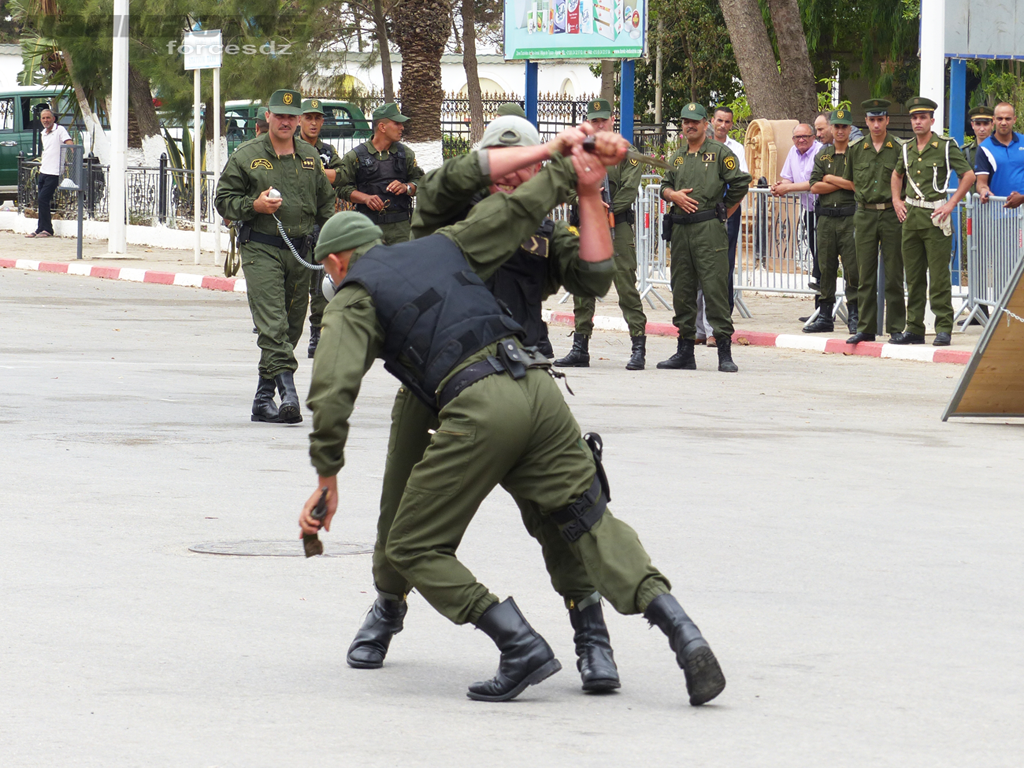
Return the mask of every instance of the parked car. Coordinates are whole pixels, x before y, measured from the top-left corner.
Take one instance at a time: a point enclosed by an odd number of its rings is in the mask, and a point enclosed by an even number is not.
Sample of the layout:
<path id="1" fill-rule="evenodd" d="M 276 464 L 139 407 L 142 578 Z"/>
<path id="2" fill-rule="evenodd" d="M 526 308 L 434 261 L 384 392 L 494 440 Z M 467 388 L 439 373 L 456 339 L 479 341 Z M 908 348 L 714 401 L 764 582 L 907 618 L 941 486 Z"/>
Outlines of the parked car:
<path id="1" fill-rule="evenodd" d="M 71 101 L 73 97 L 58 86 L 22 86 L 0 91 L 0 196 L 9 197 L 18 193 L 18 155 L 22 152 L 27 159 L 38 158 L 41 152 L 39 112 L 48 108 L 55 112 L 59 122 L 76 138 L 85 128 L 76 122 L 74 106 Z"/>

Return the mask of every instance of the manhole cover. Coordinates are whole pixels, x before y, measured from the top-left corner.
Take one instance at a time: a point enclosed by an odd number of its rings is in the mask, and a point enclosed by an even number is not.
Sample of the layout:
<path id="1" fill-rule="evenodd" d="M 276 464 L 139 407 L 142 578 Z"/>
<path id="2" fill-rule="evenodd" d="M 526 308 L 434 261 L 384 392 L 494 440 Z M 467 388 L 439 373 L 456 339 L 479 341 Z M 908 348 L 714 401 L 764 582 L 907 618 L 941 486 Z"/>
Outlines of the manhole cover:
<path id="1" fill-rule="evenodd" d="M 297 539 L 292 541 L 266 541 L 248 540 L 228 542 L 213 542 L 196 544 L 189 547 L 190 551 L 203 554 L 239 556 L 268 557 L 304 557 L 302 542 Z M 373 553 L 373 545 L 362 543 L 331 542 L 323 539 L 325 551 L 323 557 L 335 557 Z"/>

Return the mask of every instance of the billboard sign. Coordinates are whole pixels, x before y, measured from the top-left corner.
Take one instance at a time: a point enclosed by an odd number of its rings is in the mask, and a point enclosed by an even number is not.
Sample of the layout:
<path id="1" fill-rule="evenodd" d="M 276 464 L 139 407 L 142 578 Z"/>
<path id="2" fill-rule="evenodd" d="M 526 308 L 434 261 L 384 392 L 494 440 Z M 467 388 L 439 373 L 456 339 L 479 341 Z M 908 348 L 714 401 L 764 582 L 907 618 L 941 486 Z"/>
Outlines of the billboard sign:
<path id="1" fill-rule="evenodd" d="M 647 21 L 647 0 L 504 0 L 504 56 L 506 60 L 523 60 L 593 58 L 638 58 L 644 55 Z"/>

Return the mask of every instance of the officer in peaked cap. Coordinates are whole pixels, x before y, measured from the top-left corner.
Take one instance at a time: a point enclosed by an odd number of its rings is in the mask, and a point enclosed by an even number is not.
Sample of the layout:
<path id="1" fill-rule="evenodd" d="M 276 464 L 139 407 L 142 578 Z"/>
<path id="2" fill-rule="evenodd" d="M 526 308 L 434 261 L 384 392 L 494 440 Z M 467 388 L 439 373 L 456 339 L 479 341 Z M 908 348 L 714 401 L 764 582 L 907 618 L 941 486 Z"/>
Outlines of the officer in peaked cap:
<path id="1" fill-rule="evenodd" d="M 365 215 L 382 230 L 384 243 L 389 244 L 407 241 L 411 236 L 412 197 L 416 194 L 418 181 L 425 173 L 417 164 L 414 151 L 400 140 L 404 133 L 404 127 L 409 118 L 401 113 L 396 103 L 386 103 L 373 112 L 373 135 L 371 139 L 357 146 L 343 157 L 337 183 L 338 197 L 354 204 L 357 211 Z"/>
<path id="2" fill-rule="evenodd" d="M 968 115 L 975 138 L 973 142 L 964 146 L 963 152 L 971 167 L 974 168 L 977 152 L 982 142 L 992 134 L 994 119 L 994 111 L 992 107 L 981 105 L 969 111 Z"/>
<path id="3" fill-rule="evenodd" d="M 298 367 L 293 349 L 301 337 L 305 321 L 311 272 L 289 249 L 289 241 L 302 258 L 308 256 L 310 234 L 334 213 L 335 194 L 323 172 L 320 158 L 313 147 L 294 136 L 303 101 L 297 91 L 282 88 L 271 95 L 266 113 L 269 132 L 240 146 L 230 157 L 217 186 L 215 202 L 218 212 L 228 220 L 238 222 L 242 265 L 247 287 L 247 296 L 261 351 L 258 386 L 252 409 L 252 421 L 294 424 L 303 420 L 292 374 Z M 274 401 L 275 385 L 281 396 L 280 410 Z M 280 197 L 268 197 L 271 187 L 280 192 Z"/>
<path id="4" fill-rule="evenodd" d="M 859 285 L 856 298 L 859 316 L 857 331 L 847 340 L 848 344 L 875 340 L 878 320 L 877 291 L 879 246 L 882 253 L 885 275 L 885 328 L 893 336 L 905 330 L 906 310 L 903 290 L 904 276 L 900 222 L 894 210 L 891 185 L 892 171 L 900 155 L 901 143 L 886 130 L 889 122 L 888 110 L 892 103 L 884 99 L 869 99 L 860 104 L 865 111 L 869 134 L 851 145 L 843 179 L 853 182 L 857 209 L 854 219 Z"/>
<path id="5" fill-rule="evenodd" d="M 607 181 L 614 223 L 615 285 L 620 309 L 627 324 L 631 339 L 631 355 L 626 365 L 627 370 L 643 370 L 645 366 L 646 340 L 646 319 L 636 282 L 637 266 L 634 239 L 635 214 L 633 207 L 637 197 L 643 169 L 637 160 L 626 158 L 617 166 L 609 167 Z M 570 367 L 589 367 L 589 340 L 593 332 L 596 300 L 589 296 L 574 296 L 575 331 L 572 349 L 566 356 L 556 361 L 555 365 Z M 595 99 L 588 103 L 587 119 L 598 131 L 613 130 L 614 122 L 611 103 L 606 99 Z"/>

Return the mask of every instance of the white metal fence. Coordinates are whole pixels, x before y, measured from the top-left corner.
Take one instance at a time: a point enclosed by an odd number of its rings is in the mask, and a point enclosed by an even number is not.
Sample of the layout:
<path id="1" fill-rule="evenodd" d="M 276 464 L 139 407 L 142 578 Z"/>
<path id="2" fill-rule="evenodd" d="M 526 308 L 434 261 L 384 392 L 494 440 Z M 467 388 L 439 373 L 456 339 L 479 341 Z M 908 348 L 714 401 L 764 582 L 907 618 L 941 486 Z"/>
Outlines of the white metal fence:
<path id="1" fill-rule="evenodd" d="M 1010 209 L 1003 208 L 1007 198 L 991 197 L 987 203 L 982 203 L 978 195 L 970 195 L 965 199 L 966 221 L 966 254 L 968 293 L 967 303 L 969 314 L 963 329 L 974 319 L 984 324 L 1004 292 L 1024 251 L 1024 208 Z"/>

